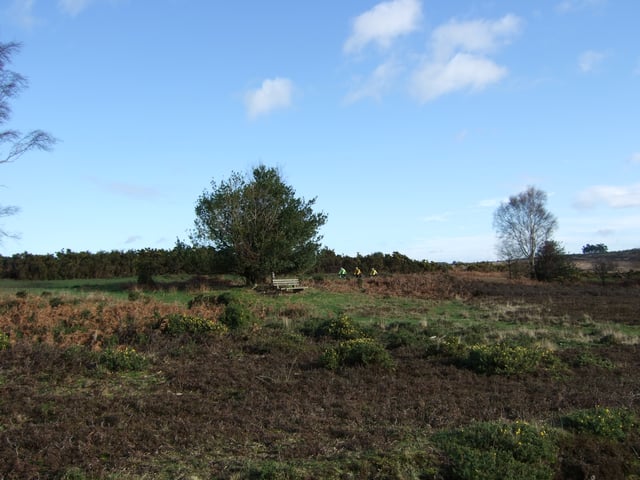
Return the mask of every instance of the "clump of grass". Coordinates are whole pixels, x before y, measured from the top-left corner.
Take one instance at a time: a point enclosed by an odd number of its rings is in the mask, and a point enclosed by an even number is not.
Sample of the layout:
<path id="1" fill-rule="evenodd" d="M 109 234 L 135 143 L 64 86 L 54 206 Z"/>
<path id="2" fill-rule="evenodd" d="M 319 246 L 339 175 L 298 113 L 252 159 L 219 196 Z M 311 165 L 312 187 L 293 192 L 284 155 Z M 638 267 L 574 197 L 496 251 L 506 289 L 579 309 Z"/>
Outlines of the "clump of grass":
<path id="1" fill-rule="evenodd" d="M 10 339 L 9 335 L 3 332 L 0 332 L 0 351 L 10 348 Z"/>
<path id="2" fill-rule="evenodd" d="M 633 431 L 640 426 L 638 419 L 630 410 L 623 408 L 610 408 L 599 406 L 594 408 L 575 411 L 561 418 L 561 422 L 563 426 L 571 430 L 578 432 L 586 433 L 609 439 L 621 441 L 624 440 L 629 432 Z"/>
<path id="3" fill-rule="evenodd" d="M 523 478 L 535 480 L 551 480 L 554 474 L 553 467 L 558 449 L 553 433 L 544 428 L 535 426 L 523 421 L 517 421 L 512 423 L 502 422 L 481 422 L 453 430 L 441 432 L 433 436 L 433 440 L 447 456 L 454 478 L 462 480 L 474 480 L 478 479 L 495 480 Z"/>

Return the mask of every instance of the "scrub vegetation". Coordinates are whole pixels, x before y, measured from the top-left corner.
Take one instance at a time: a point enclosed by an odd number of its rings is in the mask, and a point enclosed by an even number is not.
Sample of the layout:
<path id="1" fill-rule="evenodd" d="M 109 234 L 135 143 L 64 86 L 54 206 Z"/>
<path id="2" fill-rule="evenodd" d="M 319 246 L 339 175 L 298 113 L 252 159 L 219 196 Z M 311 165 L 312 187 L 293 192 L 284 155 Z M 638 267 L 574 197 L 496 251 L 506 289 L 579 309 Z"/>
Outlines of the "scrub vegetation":
<path id="1" fill-rule="evenodd" d="M 639 479 L 640 467 L 640 282 L 632 272 L 623 281 L 550 283 L 508 278 L 507 273 L 455 270 L 344 279 L 319 274 L 301 279 L 308 289 L 297 294 L 275 294 L 267 288 L 245 288 L 243 278 L 217 276 L 154 278 L 153 288 L 143 289 L 135 279 L 2 283 L 0 301 L 0 475 L 7 479 L 312 479 Z"/>

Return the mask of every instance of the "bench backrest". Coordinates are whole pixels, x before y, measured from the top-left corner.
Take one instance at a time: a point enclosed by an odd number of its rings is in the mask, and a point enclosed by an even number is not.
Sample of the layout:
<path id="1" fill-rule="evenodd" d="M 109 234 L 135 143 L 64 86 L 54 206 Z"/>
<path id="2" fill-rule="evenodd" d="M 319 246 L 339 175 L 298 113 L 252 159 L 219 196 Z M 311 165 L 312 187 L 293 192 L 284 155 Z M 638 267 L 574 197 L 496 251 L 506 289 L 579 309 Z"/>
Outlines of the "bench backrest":
<path id="1" fill-rule="evenodd" d="M 300 285 L 300 283 L 299 279 L 295 278 L 276 278 L 272 279 L 272 281 L 273 286 L 282 287 L 290 286 L 292 287 L 296 287 Z"/>

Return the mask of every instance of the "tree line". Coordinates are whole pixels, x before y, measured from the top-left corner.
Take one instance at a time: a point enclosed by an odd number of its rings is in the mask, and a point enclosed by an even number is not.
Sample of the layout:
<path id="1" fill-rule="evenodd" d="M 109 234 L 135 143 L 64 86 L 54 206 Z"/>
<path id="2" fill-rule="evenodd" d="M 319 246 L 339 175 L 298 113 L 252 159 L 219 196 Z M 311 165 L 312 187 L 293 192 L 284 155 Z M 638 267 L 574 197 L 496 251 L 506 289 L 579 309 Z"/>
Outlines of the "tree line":
<path id="1" fill-rule="evenodd" d="M 228 257 L 212 247 L 201 247 L 188 245 L 178 240 L 173 249 L 145 249 L 122 251 L 118 250 L 97 252 L 62 250 L 52 254 L 33 254 L 25 252 L 8 256 L 0 256 L 0 278 L 6 279 L 23 280 L 101 279 L 135 277 L 144 281 L 150 277 L 164 275 L 218 275 L 235 273 L 229 268 Z M 448 264 L 412 259 L 398 252 L 388 254 L 377 252 L 372 254 L 351 256 L 338 254 L 328 248 L 323 248 L 318 252 L 314 266 L 305 273 L 309 275 L 336 274 L 342 266 L 351 274 L 357 265 L 366 273 L 372 267 L 382 274 L 405 273 L 416 273 L 432 271 L 443 271 L 449 268 Z"/>

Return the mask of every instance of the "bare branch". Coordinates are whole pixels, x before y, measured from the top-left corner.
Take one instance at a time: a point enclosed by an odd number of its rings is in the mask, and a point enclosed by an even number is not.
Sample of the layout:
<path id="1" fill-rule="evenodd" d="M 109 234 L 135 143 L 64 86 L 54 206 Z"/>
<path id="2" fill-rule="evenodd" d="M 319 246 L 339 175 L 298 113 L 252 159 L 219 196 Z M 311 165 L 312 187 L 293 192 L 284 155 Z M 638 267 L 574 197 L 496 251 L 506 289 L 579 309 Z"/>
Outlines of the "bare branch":
<path id="1" fill-rule="evenodd" d="M 41 130 L 34 130 L 19 140 L 14 142 L 11 149 L 8 154 L 4 159 L 0 159 L 0 163 L 7 163 L 13 161 L 32 149 L 50 151 L 57 140 L 48 133 Z"/>

